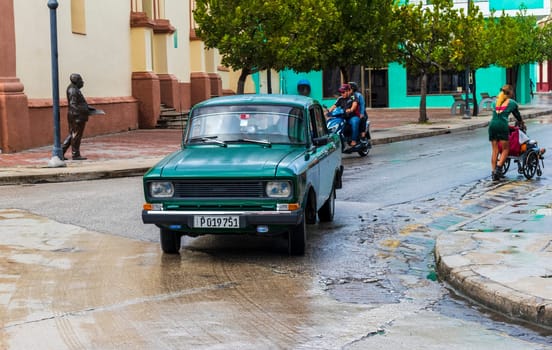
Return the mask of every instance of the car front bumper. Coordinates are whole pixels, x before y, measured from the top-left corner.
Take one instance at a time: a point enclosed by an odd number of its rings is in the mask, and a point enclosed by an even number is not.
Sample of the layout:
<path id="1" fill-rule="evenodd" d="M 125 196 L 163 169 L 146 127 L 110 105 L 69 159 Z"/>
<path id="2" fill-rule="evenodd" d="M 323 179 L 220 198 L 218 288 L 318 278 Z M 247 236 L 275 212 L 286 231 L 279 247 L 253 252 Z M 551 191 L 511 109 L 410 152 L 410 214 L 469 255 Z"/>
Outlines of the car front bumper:
<path id="1" fill-rule="evenodd" d="M 194 229 L 194 218 L 197 216 L 239 216 L 239 228 L 244 228 L 259 225 L 298 225 L 303 218 L 303 214 L 302 210 L 288 211 L 194 211 L 160 210 L 142 210 L 142 220 L 145 224 L 168 225 L 178 225 L 187 226 L 188 229 Z"/>

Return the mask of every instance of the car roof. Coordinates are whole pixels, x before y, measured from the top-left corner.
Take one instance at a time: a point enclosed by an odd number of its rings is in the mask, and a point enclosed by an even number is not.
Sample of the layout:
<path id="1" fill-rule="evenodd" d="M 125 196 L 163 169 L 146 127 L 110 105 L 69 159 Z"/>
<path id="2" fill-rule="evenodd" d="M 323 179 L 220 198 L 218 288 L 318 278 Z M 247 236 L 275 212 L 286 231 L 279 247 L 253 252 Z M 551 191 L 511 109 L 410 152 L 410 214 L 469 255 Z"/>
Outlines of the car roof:
<path id="1" fill-rule="evenodd" d="M 212 98 L 201 102 L 195 105 L 194 108 L 209 106 L 226 105 L 256 104 L 292 105 L 299 106 L 306 108 L 314 103 L 318 103 L 317 101 L 309 97 L 298 95 L 268 94 L 245 94 L 241 95 L 232 95 Z"/>

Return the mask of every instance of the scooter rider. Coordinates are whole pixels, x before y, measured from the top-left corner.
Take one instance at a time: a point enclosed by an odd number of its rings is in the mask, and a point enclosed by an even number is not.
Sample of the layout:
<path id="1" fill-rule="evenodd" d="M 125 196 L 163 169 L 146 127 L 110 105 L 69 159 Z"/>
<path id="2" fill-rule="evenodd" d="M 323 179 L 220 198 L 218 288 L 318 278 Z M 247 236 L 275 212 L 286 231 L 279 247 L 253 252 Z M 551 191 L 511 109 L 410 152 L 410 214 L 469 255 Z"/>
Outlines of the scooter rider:
<path id="1" fill-rule="evenodd" d="M 356 149 L 359 138 L 359 130 L 360 118 L 359 105 L 357 100 L 353 94 L 351 87 L 347 84 L 343 84 L 338 90 L 342 96 L 337 99 L 334 105 L 329 108 L 329 112 L 331 112 L 338 107 L 341 107 L 345 112 L 345 118 L 348 124 L 350 124 L 352 131 L 350 146 L 349 150 L 353 151 Z"/>
<path id="2" fill-rule="evenodd" d="M 371 147 L 370 140 L 371 138 L 369 128 L 367 128 L 368 119 L 368 115 L 366 111 L 365 99 L 360 91 L 356 82 L 348 82 L 352 90 L 354 95 L 359 102 L 360 118 L 361 118 L 360 123 L 360 138 L 361 142 L 365 142 L 368 143 L 368 147 Z"/>

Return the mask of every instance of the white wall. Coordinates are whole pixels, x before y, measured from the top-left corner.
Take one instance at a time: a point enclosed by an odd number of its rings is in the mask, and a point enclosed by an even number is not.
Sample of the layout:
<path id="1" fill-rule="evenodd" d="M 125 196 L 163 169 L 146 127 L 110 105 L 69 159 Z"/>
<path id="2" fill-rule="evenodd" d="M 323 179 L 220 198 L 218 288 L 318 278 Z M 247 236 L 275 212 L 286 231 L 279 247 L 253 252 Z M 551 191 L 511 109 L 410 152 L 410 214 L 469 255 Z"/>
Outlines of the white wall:
<path id="1" fill-rule="evenodd" d="M 190 75 L 191 71 L 190 64 L 190 44 L 189 35 L 190 21 L 189 23 L 190 13 L 189 9 L 190 5 L 188 0 L 165 0 L 165 16 L 176 29 L 177 44 L 178 48 L 174 48 L 174 34 L 169 37 L 169 42 L 167 48 L 167 57 L 169 73 L 174 74 L 180 82 L 190 82 Z"/>
<path id="2" fill-rule="evenodd" d="M 69 75 L 74 72 L 81 74 L 86 82 L 82 92 L 88 97 L 131 96 L 130 41 L 130 1 L 96 0 L 86 2 L 86 35 L 75 34 L 71 33 L 71 0 L 61 0 L 57 10 L 58 54 L 60 97 L 64 98 L 66 87 L 69 83 Z M 45 0 L 14 1 L 17 76 L 25 86 L 25 93 L 30 98 L 51 98 L 52 94 L 50 35 L 50 11 Z"/>

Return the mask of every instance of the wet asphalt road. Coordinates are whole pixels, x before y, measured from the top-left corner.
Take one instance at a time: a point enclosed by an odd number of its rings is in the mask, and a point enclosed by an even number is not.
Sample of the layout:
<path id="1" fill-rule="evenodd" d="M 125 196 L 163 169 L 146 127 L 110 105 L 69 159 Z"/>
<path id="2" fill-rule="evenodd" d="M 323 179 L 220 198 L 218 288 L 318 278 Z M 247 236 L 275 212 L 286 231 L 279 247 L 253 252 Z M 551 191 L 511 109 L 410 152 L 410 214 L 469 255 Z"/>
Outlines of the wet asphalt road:
<path id="1" fill-rule="evenodd" d="M 157 229 L 140 223 L 139 214 L 142 198 L 139 178 L 28 186 L 1 187 L 0 208 L 13 208 L 0 210 L 0 295 L 2 299 L 0 348 L 21 349 L 135 349 L 226 348 L 366 349 L 487 349 L 493 347 L 508 349 L 552 349 L 552 332 L 509 322 L 456 296 L 435 278 L 432 250 L 435 236 L 447 227 L 497 205 L 550 183 L 546 167 L 542 179 L 525 181 L 512 172 L 506 182 L 497 185 L 490 181 L 489 146 L 483 129 L 475 132 L 377 146 L 367 158 L 347 157 L 344 189 L 338 192 L 336 219 L 332 224 L 310 226 L 308 251 L 305 257 L 293 258 L 286 256 L 286 242 L 273 238 L 238 237 L 205 237 L 184 239 L 181 256 L 167 257 L 159 253 Z M 529 123 L 530 135 L 538 140 L 550 140 L 551 128 L 547 123 L 539 127 Z"/>

